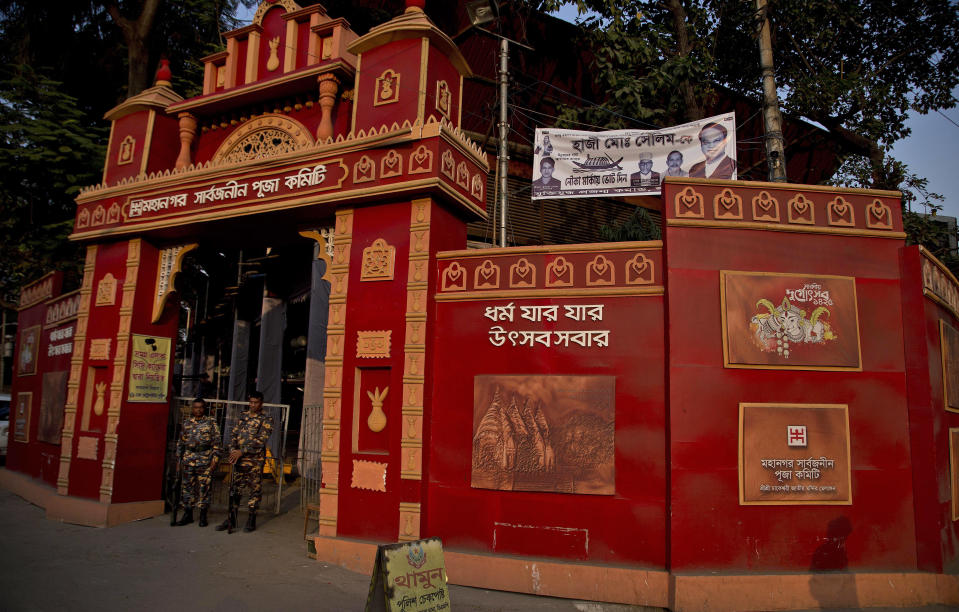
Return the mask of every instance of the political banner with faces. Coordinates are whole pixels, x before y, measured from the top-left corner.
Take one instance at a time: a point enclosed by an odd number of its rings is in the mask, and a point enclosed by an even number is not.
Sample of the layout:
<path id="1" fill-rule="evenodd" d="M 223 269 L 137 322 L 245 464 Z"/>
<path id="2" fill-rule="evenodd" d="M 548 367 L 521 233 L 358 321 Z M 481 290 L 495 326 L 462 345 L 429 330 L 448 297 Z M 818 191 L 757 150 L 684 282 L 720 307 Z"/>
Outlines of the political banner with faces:
<path id="1" fill-rule="evenodd" d="M 730 113 L 660 130 L 623 130 L 595 132 L 559 129 L 536 129 L 531 199 L 644 195 L 660 194 L 663 179 L 667 176 L 730 179 L 737 179 L 735 113 Z"/>

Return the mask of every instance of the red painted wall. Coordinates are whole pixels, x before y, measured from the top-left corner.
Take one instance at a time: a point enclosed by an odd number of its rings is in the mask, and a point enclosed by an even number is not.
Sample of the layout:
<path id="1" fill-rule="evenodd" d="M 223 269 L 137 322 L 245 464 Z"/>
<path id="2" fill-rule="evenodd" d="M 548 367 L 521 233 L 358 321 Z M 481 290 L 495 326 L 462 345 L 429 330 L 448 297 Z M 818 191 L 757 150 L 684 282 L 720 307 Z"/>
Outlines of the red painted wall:
<path id="1" fill-rule="evenodd" d="M 174 167 L 180 149 L 179 128 L 179 120 L 175 117 L 171 117 L 161 113 L 157 113 L 152 135 L 152 139 L 149 157 L 147 163 L 146 174 L 168 170 Z"/>
<path id="2" fill-rule="evenodd" d="M 673 225 L 666 227 L 668 347 L 668 390 L 670 401 L 671 522 L 670 527 L 671 568 L 678 572 L 737 570 L 804 571 L 812 567 L 814 553 L 842 544 L 826 540 L 829 522 L 845 516 L 853 526 L 842 554 L 826 555 L 826 561 L 853 570 L 917 569 L 917 565 L 902 320 L 899 255 L 902 239 Z M 734 270 L 854 276 L 856 281 L 863 372 L 783 371 L 723 368 L 719 270 Z M 740 402 L 811 403 L 849 404 L 853 504 L 849 506 L 740 506 L 738 500 L 738 407 Z M 679 188 L 668 184 L 664 199 L 670 222 L 675 217 L 674 198 Z M 699 185 L 709 211 L 721 186 Z M 795 194 L 771 190 L 782 204 Z M 818 200 L 833 196 L 806 193 Z M 742 193 L 747 206 L 752 192 Z"/>
<path id="3" fill-rule="evenodd" d="M 386 542 L 395 541 L 398 529 L 398 508 L 400 486 L 400 414 L 403 384 L 403 355 L 406 303 L 406 279 L 408 274 L 410 205 L 407 201 L 375 207 L 358 208 L 354 211 L 347 305 L 342 386 L 340 443 L 341 455 L 339 478 L 340 485 L 338 534 Z M 380 237 L 395 249 L 394 281 L 361 281 L 362 252 Z M 386 493 L 350 487 L 354 459 L 387 464 Z M 356 358 L 357 333 L 361 330 L 392 330 L 390 358 Z M 390 368 L 375 374 L 367 370 L 363 375 L 364 384 L 358 397 L 360 401 L 358 429 L 365 434 L 360 438 L 366 449 L 385 445 L 387 453 L 352 452 L 355 372 L 357 368 Z M 367 429 L 366 422 L 372 404 L 365 393 L 377 385 L 381 390 L 386 381 L 390 387 L 382 409 L 387 417 L 386 431 L 374 435 Z"/>
<path id="4" fill-rule="evenodd" d="M 448 58 L 431 45 L 428 53 L 427 84 L 424 117 L 434 116 L 439 120 L 442 116 L 436 107 L 437 101 L 437 81 L 445 80 L 449 88 L 450 94 L 450 103 L 449 120 L 455 126 L 459 126 L 460 98 L 460 75 L 457 69 L 450 63 Z"/>
<path id="5" fill-rule="evenodd" d="M 105 161 L 105 180 L 107 184 L 114 184 L 124 178 L 129 179 L 139 174 L 141 169 L 146 141 L 150 110 L 143 110 L 123 116 L 113 123 L 111 138 Z M 118 166 L 118 158 L 123 141 L 128 136 L 135 139 L 132 161 Z"/>
<path id="6" fill-rule="evenodd" d="M 162 498 L 162 476 L 164 464 L 167 426 L 169 415 L 169 401 L 174 396 L 171 382 L 177 336 L 178 310 L 174 308 L 167 308 L 162 319 L 156 324 L 151 323 L 158 266 L 159 250 L 145 241 L 141 241 L 140 261 L 130 334 L 138 334 L 171 338 L 171 357 L 168 372 L 168 402 L 146 403 L 132 403 L 127 401 L 132 343 L 127 355 L 124 394 L 117 432 L 118 439 L 112 498 L 113 503 L 156 500 Z"/>
<path id="7" fill-rule="evenodd" d="M 919 570 L 940 572 L 954 563 L 959 553 L 959 533 L 953 520 L 950 477 L 949 427 L 959 427 L 959 414 L 945 411 L 940 321 L 959 329 L 959 320 L 947 309 L 923 295 L 922 257 L 917 246 L 909 246 L 902 249 L 903 284 L 902 288 L 903 326 L 906 348 L 907 386 L 909 397 L 909 425 L 914 486 L 914 504 Z"/>
<path id="8" fill-rule="evenodd" d="M 46 309 L 45 301 L 22 310 L 18 313 L 17 332 L 14 353 L 13 375 L 8 435 L 8 444 L 6 464 L 7 468 L 35 477 L 39 477 L 40 467 L 37 463 L 39 449 L 36 443 L 36 425 L 39 415 L 42 393 L 43 361 L 38 355 L 36 373 L 29 375 L 18 375 L 20 356 L 24 346 L 24 335 L 27 330 L 35 326 L 41 326 L 41 331 L 35 348 L 41 356 L 45 354 L 44 335 L 42 331 Z M 17 441 L 14 436 L 14 423 L 19 393 L 29 392 L 33 393 L 30 415 L 29 442 Z"/>
<path id="9" fill-rule="evenodd" d="M 421 57 L 421 39 L 407 39 L 392 42 L 362 54 L 360 61 L 360 71 L 357 76 L 356 95 L 354 103 L 357 108 L 354 131 L 367 130 L 372 127 L 379 129 L 382 125 L 402 124 L 404 120 L 415 121 L 417 117 L 419 81 Z M 377 106 L 373 105 L 376 81 L 389 68 L 400 75 L 399 98 L 397 102 Z"/>
<path id="10" fill-rule="evenodd" d="M 432 403 L 426 536 L 439 536 L 449 548 L 598 562 L 627 563 L 660 568 L 666 567 L 666 473 L 663 308 L 662 295 L 634 296 L 524 297 L 437 302 L 433 352 Z M 471 488 L 474 376 L 493 374 L 615 376 L 615 496 L 492 490 Z M 610 329 L 610 343 L 608 348 L 494 346 L 489 339 L 489 327 L 496 324 L 483 316 L 487 305 L 525 305 L 605 304 L 603 322 L 569 322 L 527 323 L 528 327 L 539 329 Z M 525 255 L 542 276 L 546 265 L 561 255 L 574 262 L 578 275 L 597 252 L 582 254 L 523 254 L 514 252 L 491 258 L 505 270 Z M 471 284 L 475 268 L 486 259 L 479 254 L 465 267 Z M 524 329 L 517 310 L 515 329 Z M 585 278 L 574 278 L 577 286 L 584 287 Z M 442 274 L 448 262 L 443 261 L 437 273 Z M 620 275 L 621 262 L 615 265 Z"/>
<path id="11" fill-rule="evenodd" d="M 98 244 L 91 289 L 89 321 L 84 349 L 72 450 L 68 490 L 68 495 L 99 500 L 99 489 L 102 477 L 102 464 L 104 449 L 103 437 L 107 428 L 107 409 L 99 416 L 90 411 L 89 428 L 83 428 L 83 416 L 86 409 L 87 389 L 91 382 L 88 377 L 89 368 L 93 367 L 95 371 L 93 384 L 106 383 L 108 390 L 112 379 L 112 366 L 116 348 L 116 339 L 122 299 L 122 290 L 126 272 L 128 241 Z M 112 305 L 96 305 L 98 287 L 107 274 L 112 274 L 117 283 L 115 299 Z M 81 437 L 97 437 L 97 459 L 78 458 L 78 445 Z M 93 360 L 89 358 L 92 340 L 110 339 L 110 351 L 108 359 Z M 91 398 L 96 396 L 91 390 Z"/>
<path id="12" fill-rule="evenodd" d="M 258 69 L 258 75 L 257 80 L 263 80 L 283 75 L 284 60 L 287 46 L 292 46 L 292 41 L 286 41 L 286 21 L 281 18 L 286 11 L 280 7 L 275 7 L 267 11 L 262 21 L 262 29 L 259 48 Z M 271 71 L 266 68 L 271 52 L 269 44 L 270 39 L 279 37 L 279 43 L 277 49 L 277 57 L 279 61 L 279 66 Z"/>

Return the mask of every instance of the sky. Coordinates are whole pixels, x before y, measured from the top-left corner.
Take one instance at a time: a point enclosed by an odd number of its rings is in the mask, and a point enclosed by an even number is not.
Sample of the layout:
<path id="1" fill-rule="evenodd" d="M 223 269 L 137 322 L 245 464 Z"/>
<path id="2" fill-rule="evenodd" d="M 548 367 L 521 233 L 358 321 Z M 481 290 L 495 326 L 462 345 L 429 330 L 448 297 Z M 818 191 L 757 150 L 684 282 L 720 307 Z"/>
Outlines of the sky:
<path id="1" fill-rule="evenodd" d="M 959 217 L 959 124 L 959 108 L 953 108 L 945 111 L 941 114 L 934 112 L 927 115 L 913 115 L 906 125 L 913 131 L 909 137 L 896 143 L 892 152 L 893 156 L 907 164 L 912 172 L 929 180 L 929 190 L 944 196 L 943 209 L 940 214 Z M 959 99 L 959 86 L 952 93 L 954 98 Z"/>
<path id="2" fill-rule="evenodd" d="M 896 143 L 892 151 L 893 156 L 908 165 L 911 172 L 928 179 L 928 191 L 944 196 L 943 208 L 940 214 L 959 217 L 959 106 L 945 111 L 941 114 L 935 112 L 925 115 L 912 114 L 906 125 L 913 131 L 910 136 Z M 575 22 L 577 15 L 575 8 L 568 5 L 554 15 L 571 22 Z M 238 18 L 247 22 L 252 19 L 253 9 L 245 11 L 241 8 Z M 959 99 L 959 86 L 952 92 L 954 98 Z M 922 209 L 914 212 L 928 212 Z"/>

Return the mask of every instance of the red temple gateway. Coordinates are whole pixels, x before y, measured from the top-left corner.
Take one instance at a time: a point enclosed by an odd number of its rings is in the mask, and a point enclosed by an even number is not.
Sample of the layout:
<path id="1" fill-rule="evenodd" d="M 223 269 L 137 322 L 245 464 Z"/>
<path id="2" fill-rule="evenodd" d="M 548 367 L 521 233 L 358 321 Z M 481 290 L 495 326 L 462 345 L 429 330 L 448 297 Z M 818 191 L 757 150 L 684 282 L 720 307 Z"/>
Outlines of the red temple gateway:
<path id="1" fill-rule="evenodd" d="M 959 282 L 925 250 L 905 245 L 898 193 L 790 184 L 669 179 L 662 195 L 663 241 L 466 250 L 466 223 L 486 217 L 488 158 L 460 130 L 463 78 L 470 71 L 456 47 L 416 6 L 360 37 L 317 5 L 306 8 L 281 0 L 262 4 L 251 26 L 229 33 L 227 51 L 207 58 L 203 95 L 184 101 L 163 82 L 109 111 L 113 124 L 103 183 L 80 193 L 73 239 L 87 245 L 82 287 L 62 296 L 60 275 L 47 276 L 22 291 L 12 420 L 5 486 L 45 507 L 49 517 L 100 526 L 163 513 L 161 487 L 174 358 L 179 343 L 182 263 L 205 249 L 271 249 L 265 259 L 317 242 L 300 260 L 285 254 L 284 267 L 306 269 L 310 308 L 302 419 L 322 428 L 316 462 L 300 472 L 319 473 L 317 558 L 369 572 L 377 543 L 441 536 L 452 583 L 685 610 L 895 606 L 959 603 L 959 583 L 948 572 L 957 560 L 959 401 Z M 253 369 L 237 346 L 253 319 L 260 328 L 257 384 L 276 402 L 285 391 L 268 367 L 285 355 L 283 331 L 270 322 L 294 290 L 269 283 L 270 269 L 254 317 L 236 307 L 230 398 L 242 399 Z"/>

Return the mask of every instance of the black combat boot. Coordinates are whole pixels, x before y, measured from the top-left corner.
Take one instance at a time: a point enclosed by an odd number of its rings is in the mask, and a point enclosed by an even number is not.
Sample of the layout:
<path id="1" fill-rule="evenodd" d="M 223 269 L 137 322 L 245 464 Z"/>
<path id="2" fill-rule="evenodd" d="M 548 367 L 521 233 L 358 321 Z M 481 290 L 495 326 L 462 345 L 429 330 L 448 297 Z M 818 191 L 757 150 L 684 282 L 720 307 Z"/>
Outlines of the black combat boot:
<path id="1" fill-rule="evenodd" d="M 175 526 L 183 526 L 194 522 L 193 515 L 193 511 L 191 507 L 185 510 L 183 515 L 181 519 L 175 523 Z"/>
<path id="2" fill-rule="evenodd" d="M 207 516 L 208 508 L 206 507 L 201 507 L 199 514 L 199 520 L 198 527 L 204 527 L 208 525 L 208 520 Z"/>
<path id="3" fill-rule="evenodd" d="M 246 524 L 243 530 L 245 532 L 252 532 L 256 530 L 256 511 L 251 510 L 248 515 L 248 519 Z"/>
<path id="4" fill-rule="evenodd" d="M 217 531 L 223 531 L 227 530 L 230 526 L 230 517 L 228 516 L 223 522 L 215 527 L 216 532 Z"/>

